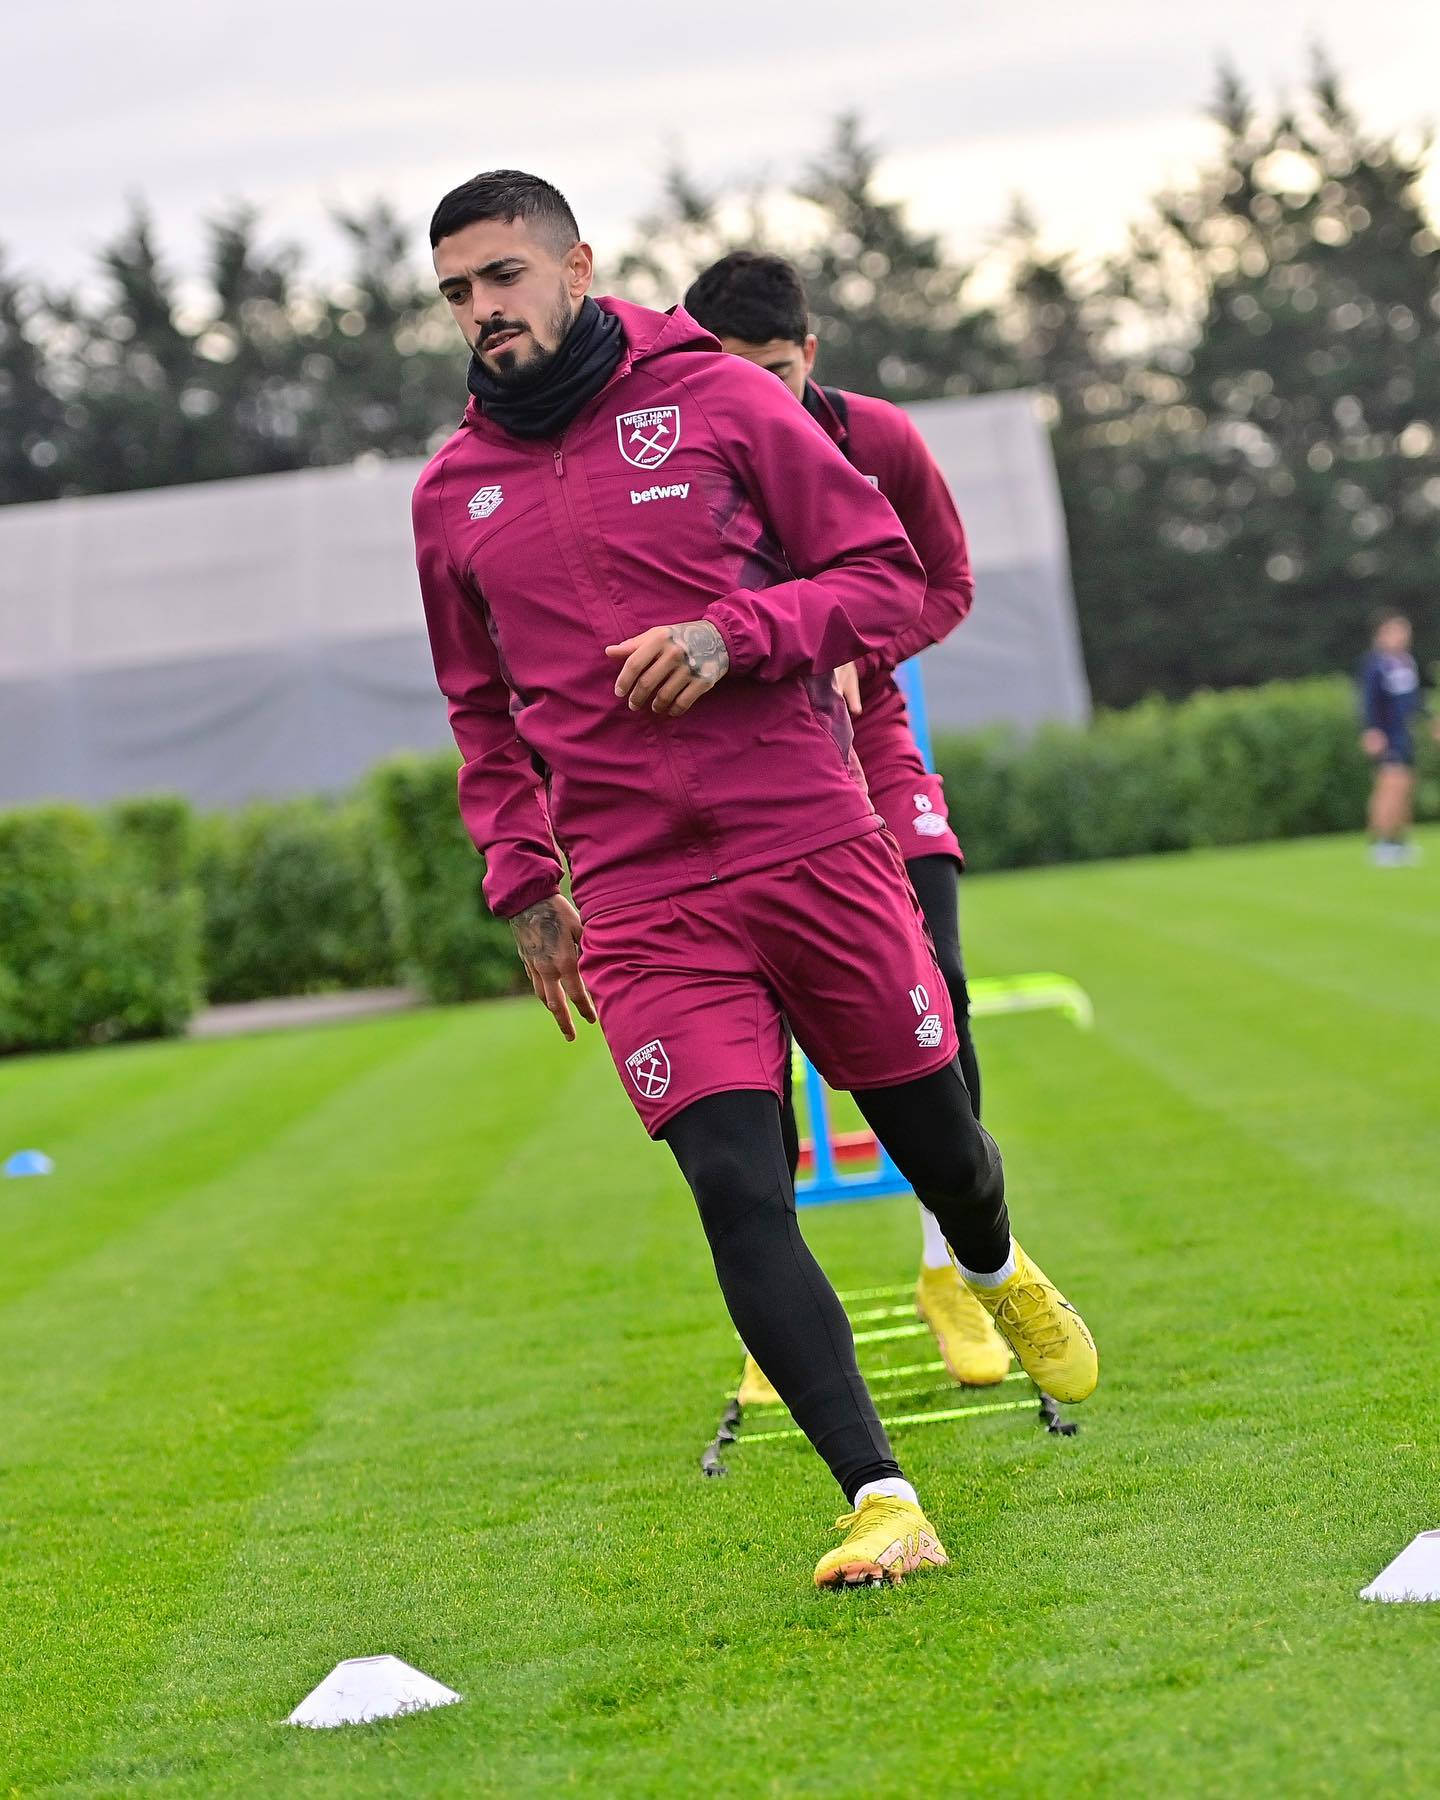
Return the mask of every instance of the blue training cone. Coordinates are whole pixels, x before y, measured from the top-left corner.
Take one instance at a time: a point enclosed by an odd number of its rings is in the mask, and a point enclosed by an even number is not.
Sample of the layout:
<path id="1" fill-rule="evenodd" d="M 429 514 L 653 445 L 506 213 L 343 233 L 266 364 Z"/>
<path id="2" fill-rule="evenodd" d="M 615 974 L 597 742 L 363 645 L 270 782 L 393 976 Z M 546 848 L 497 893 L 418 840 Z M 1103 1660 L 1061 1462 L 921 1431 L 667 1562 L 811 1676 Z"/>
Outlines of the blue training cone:
<path id="1" fill-rule="evenodd" d="M 17 1177 L 47 1175 L 53 1172 L 54 1162 L 44 1152 L 32 1149 L 15 1151 L 3 1165 L 3 1174 L 7 1177 Z"/>

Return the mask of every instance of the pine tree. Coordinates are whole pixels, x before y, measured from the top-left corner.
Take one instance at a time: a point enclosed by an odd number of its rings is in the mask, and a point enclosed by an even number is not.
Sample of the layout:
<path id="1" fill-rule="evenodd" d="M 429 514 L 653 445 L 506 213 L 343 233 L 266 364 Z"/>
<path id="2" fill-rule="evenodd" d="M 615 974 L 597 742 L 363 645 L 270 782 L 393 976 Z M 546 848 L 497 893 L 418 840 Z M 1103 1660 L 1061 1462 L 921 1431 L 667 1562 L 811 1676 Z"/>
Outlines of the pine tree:
<path id="1" fill-rule="evenodd" d="M 103 284 L 44 304 L 0 272 L 0 422 L 13 407 L 16 427 L 5 434 L 0 473 L 6 498 L 42 498 L 70 492 L 104 492 L 284 471 L 371 455 L 423 454 L 452 426 L 463 406 L 463 351 L 430 286 L 407 262 L 405 236 L 393 212 L 379 204 L 366 214 L 339 217 L 354 252 L 350 280 L 325 290 L 304 282 L 297 250 L 262 246 L 256 212 L 242 205 L 210 222 L 204 276 L 184 292 L 160 255 L 150 217 L 141 207 L 100 257 Z"/>
<path id="2" fill-rule="evenodd" d="M 0 264 L 0 504 L 56 498 L 63 491 L 71 436 L 63 401 L 52 386 L 52 372 L 43 343 L 43 304 L 30 287 Z"/>
<path id="3" fill-rule="evenodd" d="M 312 459 L 330 464 L 366 454 L 409 456 L 427 453 L 457 424 L 466 399 L 464 347 L 435 291 L 432 272 L 417 273 L 409 258 L 409 233 L 390 207 L 380 202 L 365 212 L 335 215 L 352 249 L 352 268 L 347 283 L 327 297 L 305 365 L 317 399 Z"/>
<path id="4" fill-rule="evenodd" d="M 764 186 L 753 186 L 731 207 L 718 190 L 706 190 L 681 166 L 668 170 L 660 205 L 638 225 L 634 244 L 619 259 L 616 278 L 622 290 L 647 305 L 673 305 L 698 273 L 728 251 L 739 248 L 774 251 L 794 261 L 805 285 L 813 328 L 820 341 L 819 377 L 827 383 L 900 401 L 971 392 L 997 384 L 988 351 L 988 314 L 968 307 L 963 296 L 969 271 L 952 261 L 938 236 L 913 229 L 901 204 L 877 195 L 878 149 L 864 138 L 853 114 L 838 119 L 830 142 L 795 187 L 790 199 L 803 201 L 809 220 L 786 241 L 776 224 L 777 209 Z"/>
<path id="5" fill-rule="evenodd" d="M 1360 651 L 1376 606 L 1401 606 L 1431 631 L 1440 630 L 1440 597 L 1433 574 L 1440 545 L 1440 339 L 1440 244 L 1425 221 L 1416 192 L 1424 155 L 1366 135 L 1322 60 L 1299 109 L 1266 122 L 1232 73 L 1223 74 L 1215 112 L 1225 132 L 1223 159 L 1204 183 L 1167 203 L 1136 264 L 1136 287 L 1157 298 L 1157 274 L 1201 295 L 1200 320 L 1185 346 L 1157 346 L 1149 366 L 1166 391 L 1137 410 L 1132 426 L 1152 450 L 1143 467 L 1145 513 L 1171 583 L 1132 600 L 1172 619 L 1162 685 L 1174 691 L 1347 666 Z M 1128 672 L 1118 696 L 1136 692 L 1136 671 Z"/>
<path id="6" fill-rule="evenodd" d="M 1000 384 L 990 355 L 989 315 L 966 305 L 965 290 L 970 271 L 951 258 L 938 235 L 915 230 L 902 204 L 877 195 L 878 148 L 863 137 L 857 117 L 846 113 L 837 121 L 829 147 L 813 164 L 797 192 L 819 211 L 820 227 L 796 254 L 821 348 L 823 378 L 830 383 L 900 401 L 969 393 Z"/>
<path id="7" fill-rule="evenodd" d="M 178 300 L 174 277 L 161 261 L 148 214 L 137 206 L 126 228 L 100 255 L 110 291 L 92 303 L 71 295 L 58 300 L 54 311 L 68 348 L 62 374 L 74 421 L 76 482 L 82 491 L 106 492 L 198 479 L 204 470 L 199 450 L 204 424 L 183 404 L 195 351 L 177 322 Z"/>
<path id="8" fill-rule="evenodd" d="M 243 204 L 209 222 L 206 273 L 209 297 L 202 315 L 190 322 L 179 406 L 195 424 L 187 449 L 196 457 L 197 473 L 182 480 L 291 471 L 313 461 L 318 397 L 306 366 L 307 334 L 298 280 L 300 256 L 291 246 L 263 249 L 258 238 L 258 215 Z"/>
<path id="9" fill-rule="evenodd" d="M 1143 360 L 1118 348 L 1126 328 L 1124 282 L 1119 270 L 1105 270 L 1098 279 L 1083 279 L 1071 256 L 1044 252 L 1033 220 L 1022 206 L 1015 209 L 998 249 L 1009 269 L 1005 302 L 997 308 L 990 332 L 994 386 L 1034 390 L 1050 412 L 1052 446 L 1065 512 L 1078 619 L 1092 686 L 1102 700 L 1117 698 L 1137 667 L 1145 670 L 1139 689 L 1164 685 L 1163 644 L 1154 643 L 1147 613 L 1128 604 L 1131 593 L 1152 580 L 1154 559 L 1144 515 L 1144 478 L 1136 464 L 1131 421 L 1150 386 Z"/>

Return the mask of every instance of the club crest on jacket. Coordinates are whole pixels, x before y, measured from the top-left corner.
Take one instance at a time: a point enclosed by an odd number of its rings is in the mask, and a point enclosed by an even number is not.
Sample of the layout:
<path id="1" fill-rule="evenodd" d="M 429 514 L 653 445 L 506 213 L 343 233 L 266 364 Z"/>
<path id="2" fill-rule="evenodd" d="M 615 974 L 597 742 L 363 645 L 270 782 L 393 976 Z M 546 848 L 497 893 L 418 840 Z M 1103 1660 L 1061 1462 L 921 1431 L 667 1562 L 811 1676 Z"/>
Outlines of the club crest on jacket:
<path id="1" fill-rule="evenodd" d="M 617 416 L 616 423 L 620 452 L 627 462 L 640 469 L 653 469 L 665 462 L 680 440 L 680 408 L 676 405 L 628 412 Z"/>

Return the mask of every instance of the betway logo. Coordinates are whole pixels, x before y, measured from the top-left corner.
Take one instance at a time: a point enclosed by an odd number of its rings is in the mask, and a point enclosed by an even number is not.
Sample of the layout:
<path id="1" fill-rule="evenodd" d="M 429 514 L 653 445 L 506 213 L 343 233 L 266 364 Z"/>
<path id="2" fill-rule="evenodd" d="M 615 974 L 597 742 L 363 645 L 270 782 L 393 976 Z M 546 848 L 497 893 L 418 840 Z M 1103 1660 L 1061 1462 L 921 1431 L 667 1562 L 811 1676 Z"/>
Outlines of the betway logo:
<path id="1" fill-rule="evenodd" d="M 653 486 L 645 490 L 630 490 L 631 505 L 637 505 L 651 501 L 678 498 L 688 498 L 691 483 L 687 483 L 665 486 Z"/>

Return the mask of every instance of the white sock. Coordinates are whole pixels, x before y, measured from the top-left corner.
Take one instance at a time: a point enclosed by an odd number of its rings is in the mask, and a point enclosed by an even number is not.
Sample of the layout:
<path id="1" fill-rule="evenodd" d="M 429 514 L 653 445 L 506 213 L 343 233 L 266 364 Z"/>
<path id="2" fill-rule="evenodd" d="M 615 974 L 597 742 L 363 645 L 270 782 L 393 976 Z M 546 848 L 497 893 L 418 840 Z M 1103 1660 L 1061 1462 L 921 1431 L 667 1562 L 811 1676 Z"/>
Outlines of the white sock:
<path id="1" fill-rule="evenodd" d="M 915 1488 L 907 1481 L 899 1477 L 881 1479 L 863 1484 L 856 1492 L 853 1505 L 857 1511 L 866 1498 L 877 1495 L 905 1500 L 915 1505 L 920 1505 Z"/>
<path id="2" fill-rule="evenodd" d="M 951 1267 L 952 1258 L 938 1221 L 930 1210 L 921 1204 L 919 1210 L 922 1233 L 922 1268 L 929 1270 Z"/>
<path id="3" fill-rule="evenodd" d="M 996 1271 L 985 1273 L 973 1271 L 961 1264 L 961 1274 L 969 1282 L 975 1285 L 985 1287 L 997 1287 L 1014 1275 L 1017 1267 L 1014 1243 L 1011 1239 L 1005 1262 Z"/>

